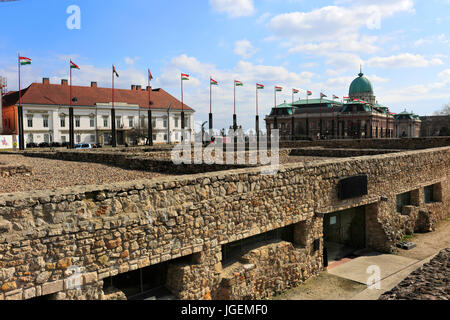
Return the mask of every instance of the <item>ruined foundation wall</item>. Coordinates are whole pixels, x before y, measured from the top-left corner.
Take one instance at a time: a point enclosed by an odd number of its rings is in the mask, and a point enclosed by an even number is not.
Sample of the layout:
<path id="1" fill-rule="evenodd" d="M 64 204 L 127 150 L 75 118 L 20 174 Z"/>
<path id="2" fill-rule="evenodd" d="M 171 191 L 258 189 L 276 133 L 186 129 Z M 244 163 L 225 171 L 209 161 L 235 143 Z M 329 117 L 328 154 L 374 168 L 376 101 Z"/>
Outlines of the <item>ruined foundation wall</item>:
<path id="1" fill-rule="evenodd" d="M 260 168 L 252 168 L 179 177 L 121 183 L 114 185 L 79 187 L 58 190 L 0 195 L 0 299 L 25 299 L 56 293 L 58 298 L 75 299 L 105 299 L 101 286 L 104 278 L 178 258 L 192 256 L 193 260 L 169 267 L 169 279 L 177 278 L 182 280 L 167 283 L 181 299 L 213 299 L 222 287 L 221 245 L 290 225 L 314 220 L 318 223 L 300 228 L 296 232 L 299 243 L 306 248 L 311 248 L 315 239 L 320 241 L 318 252 L 304 251 L 299 257 L 309 278 L 322 269 L 322 222 L 323 214 L 361 205 L 374 206 L 372 222 L 378 235 L 370 244 L 374 248 L 390 249 L 405 232 L 407 216 L 397 213 L 395 207 L 395 195 L 436 183 L 442 186 L 442 202 L 434 204 L 442 213 L 432 214 L 437 219 L 448 214 L 449 203 L 450 147 L 437 149 L 371 156 L 350 159 L 326 160 L 315 163 L 283 165 L 276 175 L 261 175 Z M 245 286 L 239 280 L 229 296 L 235 298 L 239 291 L 253 297 L 263 297 L 303 280 L 305 276 L 298 271 L 295 279 L 283 277 L 277 283 L 264 280 L 262 276 L 270 265 L 262 259 L 248 276 L 244 267 Z M 369 195 L 351 200 L 339 201 L 337 194 L 337 183 L 341 178 L 367 173 Z M 74 270 L 82 275 L 81 288 L 73 289 L 70 285 Z M 279 266 L 287 262 L 287 255 L 277 255 Z M 255 261 L 250 252 L 249 261 Z M 297 250 L 293 248 L 273 250 Z"/>

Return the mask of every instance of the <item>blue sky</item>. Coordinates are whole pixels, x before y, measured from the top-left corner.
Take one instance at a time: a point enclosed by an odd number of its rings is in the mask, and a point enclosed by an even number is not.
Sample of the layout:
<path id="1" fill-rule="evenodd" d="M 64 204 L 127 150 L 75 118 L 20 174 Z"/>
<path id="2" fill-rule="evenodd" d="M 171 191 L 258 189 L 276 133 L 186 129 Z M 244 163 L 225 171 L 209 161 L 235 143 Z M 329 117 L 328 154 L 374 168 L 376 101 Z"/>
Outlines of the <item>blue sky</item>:
<path id="1" fill-rule="evenodd" d="M 450 0 L 381 0 L 377 1 L 363 0 L 312 1 L 300 0 L 235 0 L 157 1 L 139 0 L 131 1 L 21 0 L 13 2 L 0 2 L 0 26 L 3 30 L 0 42 L 0 75 L 8 77 L 8 89 L 17 89 L 17 52 L 32 59 L 34 63 L 23 71 L 23 83 L 40 82 L 42 77 L 50 77 L 52 83 L 59 83 L 61 78 L 68 78 L 68 61 L 71 57 L 82 69 L 74 73 L 74 85 L 89 85 L 92 80 L 104 87 L 111 87 L 111 64 L 115 64 L 120 76 L 116 86 L 127 89 L 132 84 L 146 85 L 146 69 L 151 68 L 154 78 L 153 87 L 162 87 L 176 97 L 180 97 L 179 72 L 190 73 L 191 81 L 185 83 L 185 102 L 196 110 L 196 120 L 200 122 L 208 120 L 209 104 L 209 75 L 219 82 L 219 87 L 213 88 L 213 111 L 215 115 L 215 127 L 219 129 L 230 125 L 232 121 L 234 79 L 244 82 L 244 87 L 237 88 L 237 120 L 247 128 L 253 127 L 255 108 L 255 82 L 262 83 L 267 89 L 259 92 L 260 115 L 266 115 L 274 104 L 273 85 L 284 86 L 284 91 L 278 94 L 278 102 L 291 101 L 291 88 L 301 89 L 300 97 L 305 98 L 305 90 L 312 90 L 315 98 L 322 91 L 330 97 L 335 94 L 341 98 L 348 94 L 349 85 L 359 72 L 362 63 L 364 73 L 372 82 L 378 102 L 387 106 L 395 113 L 406 109 L 422 115 L 431 114 L 450 101 L 450 69 L 448 53 L 450 48 Z M 81 29 L 68 30 L 66 22 L 70 15 L 66 11 L 70 5 L 78 5 L 81 13 Z"/>

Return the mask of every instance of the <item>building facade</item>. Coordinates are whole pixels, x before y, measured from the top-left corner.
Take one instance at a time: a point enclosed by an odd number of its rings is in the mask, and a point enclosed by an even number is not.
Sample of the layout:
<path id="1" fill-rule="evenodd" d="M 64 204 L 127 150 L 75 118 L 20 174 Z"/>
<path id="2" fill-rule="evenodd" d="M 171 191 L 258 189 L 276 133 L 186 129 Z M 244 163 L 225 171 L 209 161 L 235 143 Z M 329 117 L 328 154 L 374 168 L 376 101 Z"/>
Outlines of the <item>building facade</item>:
<path id="1" fill-rule="evenodd" d="M 84 143 L 109 145 L 112 141 L 112 120 L 116 123 L 118 145 L 139 143 L 143 143 L 142 137 L 146 136 L 149 123 L 148 115 L 149 95 L 150 90 L 152 117 L 151 121 L 153 136 L 153 142 L 157 144 L 170 143 L 179 143 L 181 139 L 181 102 L 162 89 L 154 89 L 133 85 L 130 90 L 116 89 L 114 106 L 115 112 L 115 119 L 111 119 L 112 99 L 112 90 L 108 88 L 98 88 L 96 82 L 92 82 L 90 87 L 72 86 L 72 95 L 77 101 L 73 103 L 74 111 L 74 129 L 75 143 Z M 42 83 L 34 83 L 22 91 L 22 100 L 24 124 L 24 136 L 26 144 L 33 143 L 69 142 L 69 87 L 66 80 L 62 80 L 61 84 L 50 84 L 49 79 L 44 78 Z M 18 91 L 7 94 L 4 98 L 3 121 L 5 134 L 18 134 L 18 119 L 17 115 Z M 185 118 L 185 131 L 188 139 L 194 135 L 194 110 L 184 104 Z"/>
<path id="2" fill-rule="evenodd" d="M 420 118 L 422 122 L 421 127 L 421 137 L 440 136 L 450 136 L 450 115 L 440 115 L 438 116 L 425 116 Z"/>
<path id="3" fill-rule="evenodd" d="M 351 83 L 347 103 L 326 99 L 319 99 L 299 100 L 291 104 L 285 103 L 272 109 L 271 113 L 265 119 L 268 134 L 275 126 L 275 119 L 282 139 L 313 139 L 320 138 L 324 139 L 361 138 L 389 138 L 400 137 L 402 132 L 401 117 L 396 118 L 394 114 L 390 112 L 389 108 L 378 103 L 375 96 L 371 82 L 361 72 L 355 80 Z M 412 127 L 420 127 L 420 119 L 413 114 Z M 410 131 L 408 137 L 419 137 L 419 133 L 415 129 Z"/>

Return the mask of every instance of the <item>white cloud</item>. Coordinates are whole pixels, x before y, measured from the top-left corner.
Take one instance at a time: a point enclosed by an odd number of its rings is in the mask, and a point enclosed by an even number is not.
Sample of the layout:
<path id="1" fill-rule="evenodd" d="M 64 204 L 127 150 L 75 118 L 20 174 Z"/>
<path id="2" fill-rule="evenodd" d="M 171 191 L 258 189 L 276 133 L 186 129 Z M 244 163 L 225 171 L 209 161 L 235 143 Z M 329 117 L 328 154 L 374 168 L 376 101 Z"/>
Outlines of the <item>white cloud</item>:
<path id="1" fill-rule="evenodd" d="M 366 62 L 368 66 L 374 67 L 393 68 L 401 68 L 422 67 L 426 67 L 435 65 L 439 65 L 443 64 L 442 60 L 438 58 L 427 59 L 423 56 L 418 54 L 404 53 L 403 54 L 388 56 L 390 57 L 375 57 L 371 58 Z"/>
<path id="2" fill-rule="evenodd" d="M 411 0 L 396 0 L 394 1 L 383 1 L 374 5 L 367 5 L 359 1 L 356 5 L 351 7 L 333 6 L 328 6 L 308 12 L 294 12 L 277 15 L 271 19 L 268 25 L 276 37 L 294 39 L 298 40 L 311 39 L 318 41 L 330 40 L 335 41 L 344 36 L 351 34 L 357 34 L 362 27 L 371 28 L 371 24 L 367 23 L 373 20 L 374 15 L 378 15 L 381 20 L 389 17 L 399 12 L 412 12 L 414 4 Z"/>
<path id="3" fill-rule="evenodd" d="M 254 48 L 250 42 L 249 40 L 243 39 L 244 40 L 237 41 L 235 42 L 235 46 L 234 53 L 240 56 L 245 59 L 247 59 L 253 56 L 258 50 L 259 49 Z"/>
<path id="4" fill-rule="evenodd" d="M 210 4 L 214 11 L 227 14 L 231 18 L 235 18 L 239 17 L 250 16 L 254 14 L 255 10 L 253 0 L 210 0 Z"/>

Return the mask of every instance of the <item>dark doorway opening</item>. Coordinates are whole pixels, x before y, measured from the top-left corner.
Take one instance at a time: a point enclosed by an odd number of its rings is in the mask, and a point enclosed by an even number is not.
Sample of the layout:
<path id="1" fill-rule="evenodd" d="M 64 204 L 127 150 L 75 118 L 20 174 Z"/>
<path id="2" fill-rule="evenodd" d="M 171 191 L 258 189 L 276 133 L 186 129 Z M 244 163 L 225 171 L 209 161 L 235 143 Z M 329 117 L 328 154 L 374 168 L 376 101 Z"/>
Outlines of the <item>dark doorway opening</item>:
<path id="1" fill-rule="evenodd" d="M 339 260 L 343 258 L 355 255 L 355 252 L 366 247 L 366 240 L 365 219 L 366 211 L 365 207 L 358 207 L 345 210 L 324 215 L 324 245 L 326 249 L 326 255 L 328 263 Z"/>
<path id="2" fill-rule="evenodd" d="M 103 290 L 107 292 L 112 289 L 119 289 L 125 294 L 128 300 L 171 300 L 175 298 L 165 286 L 166 284 L 169 261 L 144 268 L 110 277 L 103 280 L 104 281 Z"/>

